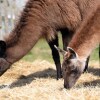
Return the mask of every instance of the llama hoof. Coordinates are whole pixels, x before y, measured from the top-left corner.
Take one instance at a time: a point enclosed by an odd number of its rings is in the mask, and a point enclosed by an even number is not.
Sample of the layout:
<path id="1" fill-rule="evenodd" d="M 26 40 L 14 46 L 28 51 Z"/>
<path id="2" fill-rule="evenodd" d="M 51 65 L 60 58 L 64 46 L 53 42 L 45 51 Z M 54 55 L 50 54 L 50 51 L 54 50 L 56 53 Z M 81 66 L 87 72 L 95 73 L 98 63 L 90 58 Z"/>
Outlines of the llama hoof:
<path id="1" fill-rule="evenodd" d="M 62 78 L 62 74 L 58 75 L 57 76 L 57 80 L 61 79 Z"/>

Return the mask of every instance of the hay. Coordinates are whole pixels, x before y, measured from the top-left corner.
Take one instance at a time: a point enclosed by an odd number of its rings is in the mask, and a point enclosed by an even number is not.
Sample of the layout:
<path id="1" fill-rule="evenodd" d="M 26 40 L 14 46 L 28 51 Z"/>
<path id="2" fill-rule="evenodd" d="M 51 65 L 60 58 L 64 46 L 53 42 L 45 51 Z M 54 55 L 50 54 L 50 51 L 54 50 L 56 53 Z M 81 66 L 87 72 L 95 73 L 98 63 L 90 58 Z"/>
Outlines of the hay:
<path id="1" fill-rule="evenodd" d="M 84 73 L 80 78 L 76 84 L 71 90 L 67 90 L 63 88 L 63 79 L 61 79 L 57 81 L 56 79 L 56 75 L 55 66 L 52 64 L 46 61 L 37 60 L 32 63 L 23 61 L 18 62 L 11 67 L 1 78 L 0 76 L 0 100 L 81 100 L 100 100 L 100 70 L 99 65 L 98 63 L 94 63 L 89 66 L 91 66 L 88 73 Z"/>

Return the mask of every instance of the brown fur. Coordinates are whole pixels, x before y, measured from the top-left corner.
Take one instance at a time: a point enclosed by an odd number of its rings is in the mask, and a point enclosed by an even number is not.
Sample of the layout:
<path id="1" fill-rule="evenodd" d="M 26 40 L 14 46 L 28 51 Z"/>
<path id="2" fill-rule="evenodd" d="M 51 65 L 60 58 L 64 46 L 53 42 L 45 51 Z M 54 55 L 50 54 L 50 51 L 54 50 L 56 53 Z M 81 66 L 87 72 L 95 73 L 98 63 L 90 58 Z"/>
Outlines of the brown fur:
<path id="1" fill-rule="evenodd" d="M 55 31 L 60 29 L 63 28 L 67 28 L 70 30 L 74 30 L 74 32 L 77 28 L 79 24 L 80 26 L 81 20 L 85 19 L 87 12 L 92 11 L 96 6 L 98 2 L 100 2 L 99 0 L 81 0 L 81 3 L 80 0 L 43 0 L 29 0 L 25 7 L 19 20 L 14 29 L 11 33 L 9 37 L 6 38 L 6 42 L 8 43 L 8 47 L 10 46 L 7 51 L 8 56 L 12 56 L 12 54 L 14 58 L 14 55 L 16 60 L 10 61 L 10 58 L 12 58 L 12 57 L 8 57 L 9 59 L 9 62 L 14 62 L 20 59 L 21 58 L 33 47 L 40 37 L 44 37 L 48 39 L 49 40 L 52 38 L 54 38 L 56 32 Z M 12 52 L 12 51 L 16 51 L 17 52 Z M 16 54 L 18 54 L 20 55 L 16 55 Z M 16 56 L 17 56 L 19 57 L 17 58 Z M 24 41 L 26 42 L 23 42 Z"/>
<path id="2" fill-rule="evenodd" d="M 9 35 L 10 36 L 5 37 L 5 40 L 7 44 L 7 49 L 5 54 L 6 54 L 5 60 L 10 63 L 10 65 L 22 58 L 23 56 L 27 54 L 41 37 L 43 37 L 50 41 L 54 38 L 57 33 L 57 31 L 62 29 L 66 28 L 71 31 L 75 32 L 76 30 L 86 18 L 88 13 L 93 11 L 96 6 L 100 3 L 100 0 L 29 0 L 26 5 L 18 21 L 18 22 L 13 30 Z M 4 70 L 3 68 L 3 71 L 1 68 L 1 74 Z M 2 64 L 0 66 L 6 67 Z M 7 66 L 5 69 L 6 70 L 7 70 Z M 2 63 L 2 61 L 4 61 L 0 59 Z M 8 64 L 8 68 L 10 67 Z"/>
<path id="3" fill-rule="evenodd" d="M 83 22 L 81 26 L 76 32 L 76 33 L 69 44 L 68 52 L 66 53 L 64 57 L 64 61 L 62 65 L 64 81 L 64 84 L 65 88 L 70 88 L 74 85 L 77 80 L 81 75 L 84 70 L 86 58 L 89 56 L 92 51 L 100 42 L 100 4 L 98 4 L 98 5 L 95 9 L 94 7 L 94 11 L 88 14 L 88 16 L 84 22 Z"/>
<path id="4" fill-rule="evenodd" d="M 88 18 L 85 19 L 88 21 L 84 21 L 79 29 L 74 36 L 69 45 L 69 47 L 73 48 L 76 53 L 77 51 L 78 56 L 79 54 L 80 59 L 82 58 L 86 59 L 90 54 L 92 51 L 97 45 L 98 43 L 99 45 L 100 39 L 100 6 L 98 6 L 95 10 L 95 11 L 90 14 L 89 14 Z"/>

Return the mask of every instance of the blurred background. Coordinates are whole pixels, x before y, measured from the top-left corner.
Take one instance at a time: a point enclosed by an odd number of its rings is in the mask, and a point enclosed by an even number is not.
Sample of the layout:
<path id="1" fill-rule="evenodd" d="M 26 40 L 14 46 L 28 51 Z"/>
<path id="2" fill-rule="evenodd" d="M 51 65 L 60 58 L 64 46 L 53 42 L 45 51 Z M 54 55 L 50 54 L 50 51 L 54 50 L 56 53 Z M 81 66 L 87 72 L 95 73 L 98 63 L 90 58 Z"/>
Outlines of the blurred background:
<path id="1" fill-rule="evenodd" d="M 16 21 L 16 18 L 17 20 L 19 15 L 20 17 L 20 14 L 24 6 L 27 1 L 28 0 L 0 0 L 0 34 L 4 34 L 10 32 L 13 28 Z M 45 40 L 43 40 L 41 39 L 35 46 L 23 59 L 24 60 L 32 62 L 33 61 L 37 59 L 44 60 L 46 60 L 52 63 L 53 63 L 53 61 L 50 48 L 49 47 Z M 91 62 L 98 61 L 99 63 L 99 48 L 97 45 L 97 47 L 93 52 L 91 55 Z M 59 44 L 62 49 L 62 41 L 60 33 L 59 35 Z M 61 58 L 62 60 L 62 57 Z"/>

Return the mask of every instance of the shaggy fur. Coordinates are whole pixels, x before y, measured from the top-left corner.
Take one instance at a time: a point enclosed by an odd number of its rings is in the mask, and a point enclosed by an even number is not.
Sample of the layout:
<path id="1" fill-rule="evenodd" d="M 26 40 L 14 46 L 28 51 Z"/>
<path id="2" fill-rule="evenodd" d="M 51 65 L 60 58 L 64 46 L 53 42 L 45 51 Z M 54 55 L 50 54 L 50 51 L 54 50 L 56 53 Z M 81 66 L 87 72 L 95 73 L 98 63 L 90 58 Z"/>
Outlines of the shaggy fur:
<path id="1" fill-rule="evenodd" d="M 89 56 L 92 51 L 97 45 L 98 43 L 99 45 L 100 39 L 100 4 L 92 13 L 88 15 L 88 18 L 86 18 L 86 21 L 84 21 L 79 29 L 76 33 L 72 40 L 71 41 L 69 45 L 69 47 L 73 48 L 76 53 L 77 51 L 78 56 L 79 54 L 80 59 L 85 59 Z"/>
<path id="2" fill-rule="evenodd" d="M 88 12 L 92 11 L 96 6 L 98 2 L 100 2 L 99 0 L 63 0 L 29 0 L 26 5 L 18 22 L 13 30 L 9 36 L 10 37 L 6 37 L 5 40 L 7 44 L 8 47 L 10 47 L 7 51 L 7 55 L 11 56 L 11 55 L 15 56 L 15 59 L 17 60 L 10 61 L 10 58 L 9 60 L 10 62 L 14 62 L 18 60 L 24 56 L 35 44 L 39 39 L 40 37 L 44 37 L 49 41 L 53 38 L 55 37 L 56 31 L 61 29 L 66 28 L 74 32 L 81 23 L 85 18 Z M 17 57 L 16 57 L 17 51 L 19 52 L 19 56 Z M 10 54 L 8 52 L 11 51 Z M 12 51 L 16 51 L 16 52 L 12 52 Z M 24 41 L 26 42 L 23 42 Z"/>
<path id="3" fill-rule="evenodd" d="M 7 70 L 7 66 L 5 67 L 3 63 L 4 59 L 11 64 L 12 64 L 20 59 L 29 52 L 36 43 L 41 37 L 44 37 L 48 42 L 55 38 L 57 31 L 65 29 L 67 29 L 74 34 L 78 27 L 81 26 L 82 22 L 84 21 L 88 14 L 88 13 L 92 12 L 97 5 L 100 4 L 100 0 L 29 0 L 26 5 L 15 27 L 12 32 L 8 35 L 4 37 L 4 41 L 6 42 L 7 46 L 7 48 L 5 54 L 6 55 L 5 58 L 0 59 L 1 64 L 0 67 L 3 66 L 0 69 L 1 75 L 3 71 Z M 9 69 L 9 64 L 8 67 Z M 67 33 L 66 34 L 67 36 Z"/>
<path id="4" fill-rule="evenodd" d="M 75 31 L 77 28 L 87 15 L 87 13 L 91 12 L 97 4 L 100 1 L 98 0 L 62 0 L 64 1 L 60 0 L 29 0 L 26 5 L 23 11 L 19 20 L 14 29 L 11 33 L 9 37 L 5 37 L 5 41 L 8 41 L 6 42 L 10 47 L 10 45 L 16 43 L 14 42 L 18 42 L 19 36 L 21 39 L 21 34 L 22 34 L 26 35 L 21 31 L 29 32 L 27 33 L 32 32 L 33 36 L 33 38 L 36 33 L 34 31 L 34 27 L 38 27 L 41 28 L 41 35 L 50 40 L 53 38 L 54 38 L 56 31 L 61 29 L 63 28 L 67 28 L 72 31 Z"/>
<path id="5" fill-rule="evenodd" d="M 76 33 L 73 37 L 70 43 L 69 44 L 68 53 L 67 51 L 65 55 L 64 56 L 64 60 L 62 65 L 64 81 L 64 87 L 67 88 L 71 88 L 76 82 L 81 75 L 84 69 L 85 65 L 86 58 L 89 56 L 92 51 L 100 42 L 100 4 L 98 4 L 98 5 L 95 9 L 94 7 L 94 11 L 88 14 L 88 16 L 84 22 L 83 22 L 81 26 L 76 32 Z"/>

